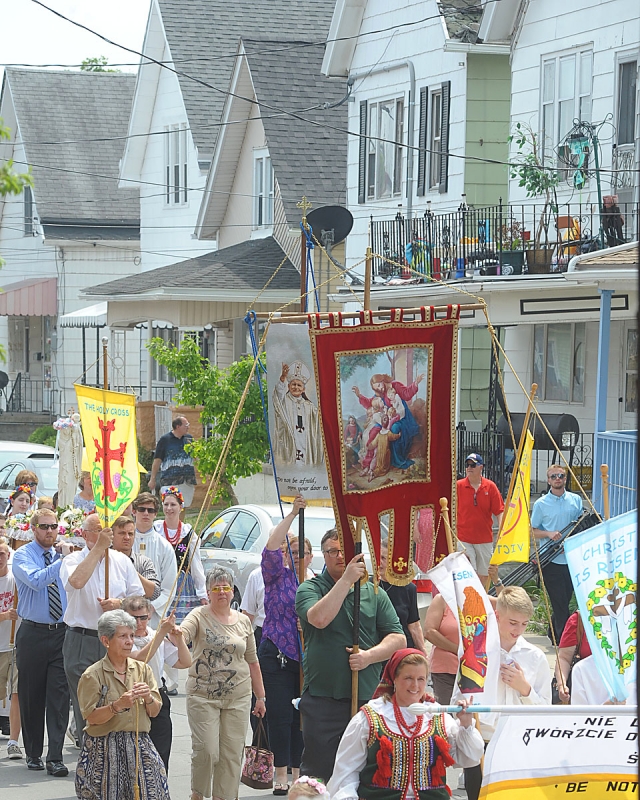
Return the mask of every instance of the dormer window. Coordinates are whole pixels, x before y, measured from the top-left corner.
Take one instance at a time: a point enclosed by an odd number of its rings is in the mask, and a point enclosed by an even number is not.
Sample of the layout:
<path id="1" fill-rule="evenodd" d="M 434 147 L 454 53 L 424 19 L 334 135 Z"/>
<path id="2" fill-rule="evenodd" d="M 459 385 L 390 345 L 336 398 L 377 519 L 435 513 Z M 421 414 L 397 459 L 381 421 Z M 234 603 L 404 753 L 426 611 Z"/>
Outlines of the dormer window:
<path id="1" fill-rule="evenodd" d="M 165 204 L 170 205 L 186 204 L 188 195 L 187 180 L 187 129 L 186 124 L 166 126 L 165 147 Z"/>
<path id="2" fill-rule="evenodd" d="M 274 191 L 274 174 L 270 156 L 266 147 L 254 152 L 254 185 L 253 224 L 254 229 L 269 227 L 273 225 Z"/>

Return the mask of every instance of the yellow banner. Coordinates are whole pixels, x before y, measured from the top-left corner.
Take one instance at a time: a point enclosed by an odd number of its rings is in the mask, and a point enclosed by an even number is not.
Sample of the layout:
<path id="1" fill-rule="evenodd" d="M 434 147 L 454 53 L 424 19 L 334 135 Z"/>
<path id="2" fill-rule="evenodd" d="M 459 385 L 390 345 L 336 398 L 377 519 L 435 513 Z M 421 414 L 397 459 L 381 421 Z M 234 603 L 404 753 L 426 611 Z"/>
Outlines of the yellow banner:
<path id="1" fill-rule="evenodd" d="M 135 396 L 128 394 L 74 385 L 76 392 L 97 512 L 103 525 L 110 526 L 117 517 L 121 515 L 139 492 L 139 478 L 135 415 Z"/>
<path id="2" fill-rule="evenodd" d="M 534 442 L 534 435 L 527 431 L 524 445 L 511 499 L 507 504 L 501 532 L 492 556 L 490 563 L 499 565 L 508 562 L 528 562 L 530 551 L 530 522 L 529 518 L 531 458 Z"/>
<path id="3" fill-rule="evenodd" d="M 593 800 L 601 800 L 606 797 L 619 798 L 637 798 L 638 780 L 634 774 L 596 774 L 557 775 L 550 777 L 509 780 L 493 783 L 483 787 L 480 792 L 480 800 L 553 800 L 560 800 L 568 795 Z"/>

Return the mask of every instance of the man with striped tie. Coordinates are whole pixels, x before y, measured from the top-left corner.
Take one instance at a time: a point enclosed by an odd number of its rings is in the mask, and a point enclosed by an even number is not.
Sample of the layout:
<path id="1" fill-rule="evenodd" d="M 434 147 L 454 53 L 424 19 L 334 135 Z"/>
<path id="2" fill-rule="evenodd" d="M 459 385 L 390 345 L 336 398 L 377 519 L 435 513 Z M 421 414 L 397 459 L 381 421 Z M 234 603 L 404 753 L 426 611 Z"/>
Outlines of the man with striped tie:
<path id="1" fill-rule="evenodd" d="M 45 715 L 48 735 L 47 772 L 55 777 L 65 777 L 69 772 L 62 760 L 62 751 L 69 711 L 69 690 L 64 668 L 62 650 L 66 627 L 62 617 L 66 606 L 66 594 L 59 576 L 63 556 L 68 554 L 70 546 L 63 544 L 54 549 L 58 534 L 58 522 L 54 512 L 44 508 L 35 511 L 30 520 L 35 539 L 20 548 L 14 555 L 12 568 L 18 591 L 18 615 L 23 620 L 16 636 L 16 657 L 20 686 L 19 701 L 28 770 L 44 770 L 45 766 L 42 761 Z"/>

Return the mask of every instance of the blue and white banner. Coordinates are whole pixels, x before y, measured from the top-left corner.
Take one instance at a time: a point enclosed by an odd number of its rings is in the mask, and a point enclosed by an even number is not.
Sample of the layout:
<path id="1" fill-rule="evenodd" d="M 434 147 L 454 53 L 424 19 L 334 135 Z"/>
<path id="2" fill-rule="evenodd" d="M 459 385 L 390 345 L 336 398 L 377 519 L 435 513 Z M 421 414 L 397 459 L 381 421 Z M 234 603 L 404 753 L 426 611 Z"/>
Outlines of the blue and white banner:
<path id="1" fill-rule="evenodd" d="M 629 685 L 635 682 L 637 641 L 636 603 L 637 547 L 637 513 L 635 510 L 606 521 L 581 533 L 568 538 L 565 542 L 565 552 L 586 634 L 601 677 L 612 699 L 623 701 L 629 696 Z"/>

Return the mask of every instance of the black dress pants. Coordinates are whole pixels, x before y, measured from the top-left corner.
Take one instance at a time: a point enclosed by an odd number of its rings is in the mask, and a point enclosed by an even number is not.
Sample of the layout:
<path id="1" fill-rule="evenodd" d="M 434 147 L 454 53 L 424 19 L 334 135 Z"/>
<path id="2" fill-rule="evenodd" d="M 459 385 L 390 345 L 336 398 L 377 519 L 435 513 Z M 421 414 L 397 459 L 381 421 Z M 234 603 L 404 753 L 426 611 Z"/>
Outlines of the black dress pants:
<path id="1" fill-rule="evenodd" d="M 171 751 L 172 739 L 172 723 L 170 715 L 171 703 L 166 688 L 164 678 L 162 684 L 159 690 L 162 701 L 162 706 L 158 715 L 151 719 L 150 737 L 158 752 L 164 764 L 166 771 L 168 775 L 169 760 Z"/>
<path id="2" fill-rule="evenodd" d="M 41 758 L 43 753 L 45 717 L 48 737 L 48 749 L 46 761 L 61 761 L 65 734 L 69 717 L 69 689 L 64 669 L 62 649 L 65 636 L 65 625 L 55 629 L 23 620 L 16 635 L 16 662 L 19 678 L 19 702 L 24 746 L 28 758 Z"/>
<path id="3" fill-rule="evenodd" d="M 555 635 L 556 643 L 559 643 L 566 623 L 570 615 L 569 606 L 573 591 L 573 587 L 568 566 L 551 562 L 542 571 L 544 582 L 549 598 L 552 609 L 552 624 Z"/>
<path id="4" fill-rule="evenodd" d="M 298 661 L 287 659 L 283 668 L 278 657 L 278 647 L 270 640 L 263 637 L 259 650 L 259 659 L 266 695 L 269 744 L 274 756 L 274 766 L 299 768 L 301 759 L 303 746 L 303 736 L 300 727 L 300 714 L 292 705 L 292 700 L 300 696 L 300 666 Z"/>
<path id="5" fill-rule="evenodd" d="M 327 784 L 332 776 L 338 746 L 351 717 L 351 699 L 338 700 L 328 697 L 314 696 L 305 690 L 300 701 L 300 712 L 303 718 L 304 746 L 301 767 L 301 774 L 319 778 Z"/>

